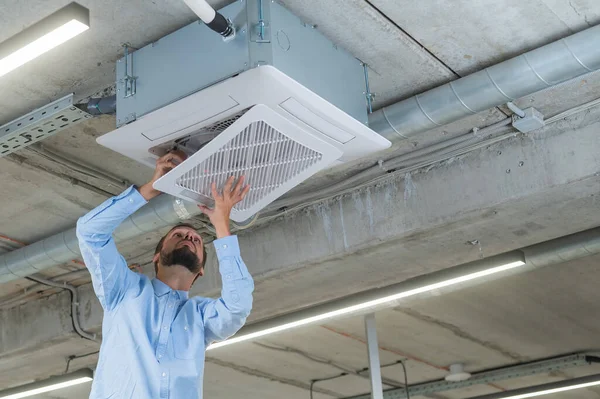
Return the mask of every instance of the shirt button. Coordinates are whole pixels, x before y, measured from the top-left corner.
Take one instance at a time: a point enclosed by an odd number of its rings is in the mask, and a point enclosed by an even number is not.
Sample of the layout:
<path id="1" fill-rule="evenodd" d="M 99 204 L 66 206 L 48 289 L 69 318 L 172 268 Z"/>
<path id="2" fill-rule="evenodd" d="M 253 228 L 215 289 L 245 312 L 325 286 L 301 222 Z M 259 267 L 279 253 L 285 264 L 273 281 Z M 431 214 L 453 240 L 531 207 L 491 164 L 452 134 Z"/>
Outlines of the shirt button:
<path id="1" fill-rule="evenodd" d="M 160 353 L 158 356 L 159 359 L 163 357 L 162 356 Z"/>
<path id="2" fill-rule="evenodd" d="M 162 377 L 166 377 L 166 373 L 164 371 L 162 374 Z"/>
<path id="3" fill-rule="evenodd" d="M 132 198 L 130 198 L 129 201 L 131 203 L 133 203 L 134 202 Z"/>
<path id="4" fill-rule="evenodd" d="M 226 277 L 227 279 L 231 279 L 231 275 L 227 275 Z"/>
<path id="5" fill-rule="evenodd" d="M 186 330 L 187 332 L 188 328 L 187 326 L 186 326 L 184 326 L 184 330 Z"/>
<path id="6" fill-rule="evenodd" d="M 223 249 L 227 249 L 227 244 L 224 244 L 223 247 Z"/>
<path id="7" fill-rule="evenodd" d="M 169 304 L 169 308 L 173 308 L 173 307 L 172 303 L 170 306 Z"/>
<path id="8" fill-rule="evenodd" d="M 167 330 L 167 326 L 165 326 L 167 325 L 163 326 L 163 330 Z"/>

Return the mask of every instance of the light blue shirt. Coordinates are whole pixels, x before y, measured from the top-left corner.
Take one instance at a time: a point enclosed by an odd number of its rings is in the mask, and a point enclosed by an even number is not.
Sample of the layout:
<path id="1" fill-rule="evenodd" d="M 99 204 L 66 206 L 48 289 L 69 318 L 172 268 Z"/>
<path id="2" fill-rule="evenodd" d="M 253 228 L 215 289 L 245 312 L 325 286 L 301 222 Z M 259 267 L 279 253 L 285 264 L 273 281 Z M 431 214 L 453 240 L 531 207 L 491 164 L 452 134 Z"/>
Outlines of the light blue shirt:
<path id="1" fill-rule="evenodd" d="M 241 258 L 237 237 L 231 236 L 214 241 L 223 283 L 221 298 L 215 299 L 196 297 L 188 299 L 188 292 L 173 290 L 162 282 L 131 271 L 117 249 L 111 234 L 121 222 L 145 204 L 145 200 L 133 186 L 120 195 L 109 199 L 80 219 L 77 224 L 77 236 L 84 261 L 91 274 L 94 290 L 104 310 L 102 333 L 103 338 L 90 398 L 139 399 L 185 399 L 202 397 L 202 381 L 206 348 L 211 342 L 224 340 L 238 331 L 244 324 L 252 306 L 253 280 Z"/>

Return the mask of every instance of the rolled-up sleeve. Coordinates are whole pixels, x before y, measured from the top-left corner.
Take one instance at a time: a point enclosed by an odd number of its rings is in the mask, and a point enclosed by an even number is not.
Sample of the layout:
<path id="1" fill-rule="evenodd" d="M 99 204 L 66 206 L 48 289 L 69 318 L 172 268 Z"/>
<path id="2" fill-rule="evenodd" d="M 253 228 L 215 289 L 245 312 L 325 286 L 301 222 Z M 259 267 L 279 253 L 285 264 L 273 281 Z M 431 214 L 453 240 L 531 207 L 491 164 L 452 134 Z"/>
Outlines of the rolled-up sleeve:
<path id="1" fill-rule="evenodd" d="M 244 324 L 252 308 L 252 295 L 254 288 L 254 282 L 241 256 L 237 236 L 230 236 L 221 239 L 215 240 L 214 244 L 219 264 L 219 268 L 222 279 L 222 290 L 220 299 L 203 301 L 198 305 L 204 322 L 206 343 L 208 346 L 211 342 L 224 340 L 236 333 Z"/>
<path id="2" fill-rule="evenodd" d="M 128 268 L 125 260 L 118 251 L 112 235 L 114 231 L 125 219 L 136 211 L 147 202 L 136 189 L 132 186 L 121 194 L 109 199 L 79 219 L 77 223 L 76 232 L 81 253 L 86 266 L 90 272 L 94 290 L 104 310 L 112 310 L 120 303 L 128 289 L 139 282 L 139 276 Z"/>

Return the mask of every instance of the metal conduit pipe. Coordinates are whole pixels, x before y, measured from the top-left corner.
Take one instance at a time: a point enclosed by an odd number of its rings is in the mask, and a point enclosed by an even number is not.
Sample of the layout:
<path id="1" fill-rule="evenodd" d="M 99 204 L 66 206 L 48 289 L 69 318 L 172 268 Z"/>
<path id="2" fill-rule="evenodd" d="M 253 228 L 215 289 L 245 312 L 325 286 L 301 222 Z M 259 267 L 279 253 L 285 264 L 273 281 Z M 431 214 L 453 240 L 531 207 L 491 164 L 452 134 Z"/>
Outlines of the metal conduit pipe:
<path id="1" fill-rule="evenodd" d="M 600 227 L 592 229 L 559 238 L 521 249 L 524 252 L 527 265 L 536 268 L 542 267 L 548 265 L 570 261 L 589 256 L 600 254 Z"/>
<path id="2" fill-rule="evenodd" d="M 436 88 L 381 109 L 369 115 L 369 126 L 375 131 L 392 141 L 403 140 L 422 132 L 453 122 L 465 117 L 534 93 L 580 76 L 600 69 L 600 24 L 557 41 Z"/>
<path id="3" fill-rule="evenodd" d="M 80 305 L 79 296 L 77 288 L 65 282 L 57 282 L 39 277 L 29 276 L 28 279 L 47 286 L 68 290 L 71 295 L 71 314 L 73 326 L 77 334 L 83 338 L 96 342 L 101 342 L 96 336 L 97 335 L 86 332 L 81 326 L 80 319 Z"/>
<path id="4" fill-rule="evenodd" d="M 74 227 L 25 247 L 0 255 L 0 284 L 22 278 L 80 257 L 80 252 Z M 199 208 L 193 204 L 168 195 L 162 195 L 152 200 L 146 205 L 125 220 L 114 233 L 115 241 L 123 241 L 188 219 L 193 216 L 200 214 Z"/>

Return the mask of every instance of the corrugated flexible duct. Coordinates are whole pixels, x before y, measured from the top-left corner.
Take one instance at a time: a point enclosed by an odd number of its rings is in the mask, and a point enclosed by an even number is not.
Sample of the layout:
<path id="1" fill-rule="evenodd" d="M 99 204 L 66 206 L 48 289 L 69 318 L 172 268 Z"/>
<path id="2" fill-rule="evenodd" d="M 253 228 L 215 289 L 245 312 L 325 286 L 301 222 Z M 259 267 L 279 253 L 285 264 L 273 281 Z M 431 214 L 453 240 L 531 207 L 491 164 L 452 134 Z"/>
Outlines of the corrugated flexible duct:
<path id="1" fill-rule="evenodd" d="M 427 92 L 382 109 L 370 115 L 369 124 L 374 130 L 392 140 L 399 140 L 440 125 L 446 124 L 469 115 L 552 86 L 600 68 L 600 26 L 596 26 L 563 39 Z M 64 263 L 80 256 L 74 228 L 28 246 L 0 256 L 0 283 L 15 280 Z M 118 228 L 115 234 L 117 241 L 128 239 L 178 222 L 199 213 L 195 206 L 166 195 L 157 198 L 130 217 Z"/>
<path id="2" fill-rule="evenodd" d="M 67 262 L 81 257 L 74 227 L 27 246 L 0 256 L 0 284 L 6 282 L 18 279 Z M 152 200 L 147 204 L 124 221 L 117 229 L 114 234 L 116 241 L 123 241 L 156 230 L 160 228 L 173 225 L 200 213 L 199 208 L 193 204 L 167 195 L 162 195 Z"/>
<path id="3" fill-rule="evenodd" d="M 600 25 L 598 25 L 472 74 L 376 111 L 369 116 L 369 126 L 378 133 L 392 141 L 403 140 L 422 132 L 453 122 L 465 117 L 534 93 L 588 73 L 600 70 Z"/>

